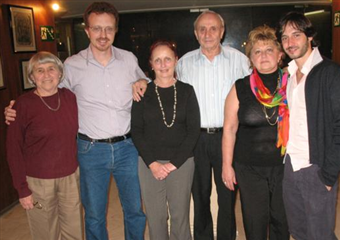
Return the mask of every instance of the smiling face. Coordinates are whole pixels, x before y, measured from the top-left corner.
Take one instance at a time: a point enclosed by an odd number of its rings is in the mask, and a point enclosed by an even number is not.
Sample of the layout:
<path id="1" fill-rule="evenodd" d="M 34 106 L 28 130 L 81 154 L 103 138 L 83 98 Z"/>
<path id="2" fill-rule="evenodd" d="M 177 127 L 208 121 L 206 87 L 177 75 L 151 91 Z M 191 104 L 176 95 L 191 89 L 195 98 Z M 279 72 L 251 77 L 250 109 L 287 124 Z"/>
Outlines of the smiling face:
<path id="1" fill-rule="evenodd" d="M 174 78 L 174 74 L 176 65 L 178 59 L 173 51 L 168 46 L 160 45 L 153 49 L 150 59 L 150 64 L 153 69 L 155 73 L 156 79 L 161 80 L 168 80 Z"/>
<path id="2" fill-rule="evenodd" d="M 90 44 L 92 51 L 102 52 L 109 51 L 112 44 L 113 44 L 116 32 L 116 22 L 115 18 L 112 14 L 104 13 L 91 13 L 88 18 L 89 27 L 86 28 L 85 31 L 90 41 Z"/>
<path id="3" fill-rule="evenodd" d="M 284 51 L 288 54 L 291 59 L 296 60 L 302 63 L 303 64 L 308 58 L 312 51 L 311 45 L 312 37 L 308 37 L 302 32 L 293 26 L 292 24 L 288 23 L 285 27 L 281 38 L 282 44 Z"/>
<path id="4" fill-rule="evenodd" d="M 221 21 L 218 16 L 212 13 L 208 13 L 203 15 L 198 19 L 198 20 L 196 24 L 195 33 L 195 35 L 202 49 L 202 51 L 210 51 L 219 48 L 221 39 L 222 39 L 224 32 L 224 28 Z"/>
<path id="5" fill-rule="evenodd" d="M 33 67 L 33 70 L 31 76 L 30 74 L 30 79 L 35 83 L 37 91 L 38 91 L 39 95 L 44 96 L 48 96 L 52 95 L 57 92 L 59 81 L 60 83 L 61 73 L 57 65 L 53 63 L 45 63 L 41 64 L 38 64 Z"/>
<path id="6" fill-rule="evenodd" d="M 271 40 L 264 41 L 260 40 L 253 45 L 252 51 L 251 49 L 250 59 L 253 65 L 260 73 L 267 74 L 271 73 L 277 70 L 278 66 L 283 53 L 279 51 L 279 50 L 276 44 Z"/>

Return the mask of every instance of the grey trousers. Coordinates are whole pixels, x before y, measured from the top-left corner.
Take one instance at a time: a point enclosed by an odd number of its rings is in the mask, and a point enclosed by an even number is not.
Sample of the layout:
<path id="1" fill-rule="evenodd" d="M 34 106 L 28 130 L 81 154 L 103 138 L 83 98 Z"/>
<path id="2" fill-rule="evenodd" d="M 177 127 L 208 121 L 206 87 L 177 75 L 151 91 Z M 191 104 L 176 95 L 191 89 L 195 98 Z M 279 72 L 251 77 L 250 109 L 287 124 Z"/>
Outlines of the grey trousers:
<path id="1" fill-rule="evenodd" d="M 335 224 L 336 204 L 338 181 L 329 192 L 321 181 L 318 175 L 319 167 L 315 165 L 293 172 L 290 158 L 287 154 L 284 173 L 283 186 L 283 198 L 288 222 L 289 230 L 293 238 L 297 240 L 336 240 L 337 238 L 334 233 Z"/>
<path id="2" fill-rule="evenodd" d="M 145 164 L 142 158 L 139 158 L 139 176 L 141 188 L 142 199 L 145 207 L 149 231 L 150 240 L 188 240 L 192 239 L 191 236 L 189 219 L 190 203 L 191 190 L 194 171 L 194 162 L 193 157 L 187 160 L 180 168 L 174 171 L 165 179 L 160 181 L 155 179 L 150 169 Z M 170 235 L 169 237 L 168 222 L 169 217 L 168 213 L 170 213 Z M 158 161 L 161 162 L 169 162 L 167 161 Z"/>

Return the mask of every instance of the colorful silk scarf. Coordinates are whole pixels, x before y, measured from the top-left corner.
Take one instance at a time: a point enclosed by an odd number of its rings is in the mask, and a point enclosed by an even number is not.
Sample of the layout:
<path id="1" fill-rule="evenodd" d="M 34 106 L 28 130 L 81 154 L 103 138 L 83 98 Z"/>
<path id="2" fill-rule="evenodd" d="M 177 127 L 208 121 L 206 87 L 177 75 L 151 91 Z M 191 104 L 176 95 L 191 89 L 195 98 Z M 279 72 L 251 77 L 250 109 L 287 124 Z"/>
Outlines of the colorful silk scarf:
<path id="1" fill-rule="evenodd" d="M 273 95 L 270 92 L 264 85 L 263 82 L 258 74 L 257 70 L 254 68 L 252 73 L 250 77 L 250 83 L 251 89 L 254 94 L 259 102 L 265 106 L 270 108 L 278 106 L 278 117 L 277 130 L 278 128 L 277 142 L 276 146 L 281 148 L 281 155 L 285 154 L 288 139 L 289 131 L 289 112 L 286 95 L 286 90 L 288 78 L 288 73 L 283 73 L 282 69 L 279 69 L 279 78 L 278 85 Z"/>

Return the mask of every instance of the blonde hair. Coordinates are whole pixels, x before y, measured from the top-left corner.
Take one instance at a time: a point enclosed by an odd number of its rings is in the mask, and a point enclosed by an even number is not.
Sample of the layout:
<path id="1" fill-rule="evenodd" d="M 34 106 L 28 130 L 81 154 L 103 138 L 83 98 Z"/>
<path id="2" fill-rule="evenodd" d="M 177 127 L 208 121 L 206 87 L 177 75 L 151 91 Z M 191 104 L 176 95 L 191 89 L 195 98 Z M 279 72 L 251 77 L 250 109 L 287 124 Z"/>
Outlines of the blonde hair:
<path id="1" fill-rule="evenodd" d="M 248 38 L 245 50 L 247 56 L 250 60 L 251 52 L 252 50 L 254 45 L 259 41 L 263 41 L 265 42 L 272 41 L 279 51 L 283 53 L 279 65 L 283 64 L 282 63 L 282 59 L 284 58 L 284 54 L 282 50 L 282 48 L 278 40 L 277 41 L 276 33 L 274 29 L 266 25 L 265 25 L 254 28 L 248 35 Z M 252 68 L 254 66 L 253 65 L 251 61 L 250 62 Z"/>

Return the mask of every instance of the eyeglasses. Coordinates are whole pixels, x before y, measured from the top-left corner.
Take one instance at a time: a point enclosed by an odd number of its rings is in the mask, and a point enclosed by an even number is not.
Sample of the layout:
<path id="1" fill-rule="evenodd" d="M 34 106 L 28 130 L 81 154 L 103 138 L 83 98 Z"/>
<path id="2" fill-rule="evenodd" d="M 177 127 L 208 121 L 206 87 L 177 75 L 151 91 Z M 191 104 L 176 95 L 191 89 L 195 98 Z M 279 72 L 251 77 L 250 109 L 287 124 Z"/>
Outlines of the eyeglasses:
<path id="1" fill-rule="evenodd" d="M 43 208 L 42 204 L 38 202 L 34 202 L 33 205 L 35 207 L 38 209 L 42 209 Z"/>
<path id="2" fill-rule="evenodd" d="M 94 27 L 89 27 L 89 29 L 90 29 L 95 33 L 97 34 L 102 32 L 103 31 L 107 34 L 113 34 L 115 32 L 115 28 L 114 27 L 108 26 L 104 28 L 100 26 L 92 26 Z"/>

